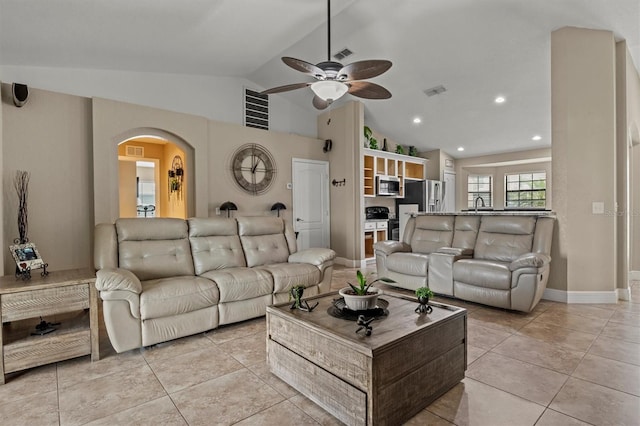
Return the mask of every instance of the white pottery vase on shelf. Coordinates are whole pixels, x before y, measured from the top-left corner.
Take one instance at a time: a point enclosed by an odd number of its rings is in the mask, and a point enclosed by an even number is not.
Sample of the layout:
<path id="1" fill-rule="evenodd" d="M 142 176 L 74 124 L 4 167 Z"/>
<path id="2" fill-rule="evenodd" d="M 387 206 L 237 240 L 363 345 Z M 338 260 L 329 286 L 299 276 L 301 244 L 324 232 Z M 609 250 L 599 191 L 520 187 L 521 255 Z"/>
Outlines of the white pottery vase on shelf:
<path id="1" fill-rule="evenodd" d="M 378 296 L 382 294 L 382 290 L 374 287 L 370 287 L 367 295 L 359 295 L 349 294 L 353 292 L 349 287 L 339 289 L 339 295 L 343 297 L 346 305 L 350 310 L 357 311 L 367 310 L 376 308 Z"/>

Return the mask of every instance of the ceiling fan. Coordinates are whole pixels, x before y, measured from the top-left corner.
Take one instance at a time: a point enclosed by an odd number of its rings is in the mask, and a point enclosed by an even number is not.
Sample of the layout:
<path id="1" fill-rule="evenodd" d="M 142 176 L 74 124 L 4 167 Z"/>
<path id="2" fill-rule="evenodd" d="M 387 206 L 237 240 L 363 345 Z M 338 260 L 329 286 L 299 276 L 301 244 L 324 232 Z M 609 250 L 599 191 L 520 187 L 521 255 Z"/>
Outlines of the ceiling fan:
<path id="1" fill-rule="evenodd" d="M 297 83 L 281 86 L 265 90 L 260 94 L 269 94 L 280 93 L 307 87 L 311 87 L 315 95 L 312 102 L 314 107 L 321 110 L 327 108 L 331 103 L 347 93 L 357 97 L 369 99 L 389 99 L 392 95 L 386 88 L 371 82 L 361 80 L 372 78 L 382 74 L 388 70 L 392 65 L 391 61 L 385 60 L 365 60 L 352 63 L 345 66 L 338 62 L 331 60 L 330 0 L 327 0 L 328 60 L 315 65 L 308 62 L 290 57 L 282 57 L 282 61 L 291 68 L 314 77 L 317 81 L 313 82 Z"/>

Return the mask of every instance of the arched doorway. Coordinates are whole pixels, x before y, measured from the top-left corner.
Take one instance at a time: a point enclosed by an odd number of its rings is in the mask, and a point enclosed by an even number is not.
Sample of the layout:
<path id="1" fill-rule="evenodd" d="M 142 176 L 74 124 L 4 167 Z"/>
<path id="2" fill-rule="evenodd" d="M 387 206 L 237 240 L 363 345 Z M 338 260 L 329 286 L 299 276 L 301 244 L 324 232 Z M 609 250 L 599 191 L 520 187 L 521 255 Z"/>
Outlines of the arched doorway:
<path id="1" fill-rule="evenodd" d="M 119 179 L 119 201 L 120 217 L 162 217 L 187 218 L 188 184 L 188 177 L 190 173 L 187 167 L 187 157 L 185 151 L 170 140 L 150 135 L 144 135 L 131 138 L 119 143 L 118 147 Z"/>
<path id="2" fill-rule="evenodd" d="M 112 139 L 117 145 L 115 160 L 118 166 L 117 186 L 118 194 L 118 217 L 144 217 L 144 206 L 147 205 L 147 217 L 151 217 L 149 211 L 151 192 L 155 192 L 153 205 L 155 209 L 153 217 L 166 217 L 185 218 L 194 216 L 194 149 L 186 141 L 171 133 L 155 128 L 135 128 L 122 133 Z M 124 198 L 121 189 L 128 198 L 122 206 Z M 149 190 L 151 180 L 153 184 L 153 190 Z M 146 197 L 141 197 L 141 191 L 146 193 Z M 153 171 L 143 171 L 144 167 Z M 138 215 L 138 205 L 142 211 Z M 153 173 L 153 177 L 149 178 L 149 173 Z M 122 181 L 127 182 L 125 188 Z"/>

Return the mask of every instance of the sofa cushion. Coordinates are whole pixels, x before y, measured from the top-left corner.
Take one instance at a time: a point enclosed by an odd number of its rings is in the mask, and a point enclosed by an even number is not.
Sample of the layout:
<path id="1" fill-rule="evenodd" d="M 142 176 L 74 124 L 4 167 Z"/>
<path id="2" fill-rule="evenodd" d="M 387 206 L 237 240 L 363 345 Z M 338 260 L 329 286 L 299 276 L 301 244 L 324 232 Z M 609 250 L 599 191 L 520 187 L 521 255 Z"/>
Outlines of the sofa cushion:
<path id="1" fill-rule="evenodd" d="M 298 263 L 282 263 L 262 266 L 257 268 L 268 271 L 273 276 L 274 293 L 288 292 L 291 287 L 298 285 L 306 287 L 317 285 L 321 279 L 321 274 L 319 268 L 310 264 Z"/>
<path id="2" fill-rule="evenodd" d="M 415 228 L 410 243 L 413 252 L 420 253 L 429 254 L 442 247 L 450 247 L 453 239 L 454 222 L 455 216 L 417 216 L 415 219 Z"/>
<path id="3" fill-rule="evenodd" d="M 217 285 L 220 292 L 220 303 L 250 299 L 261 296 L 268 295 L 273 293 L 273 281 L 271 275 L 264 270 L 242 267 L 240 268 L 230 268 L 219 270 L 214 270 L 206 272 L 202 276 L 212 280 Z"/>
<path id="4" fill-rule="evenodd" d="M 511 286 L 511 273 L 509 269 L 509 263 L 504 262 L 473 259 L 463 259 L 456 261 L 453 265 L 453 281 L 460 282 L 486 288 L 505 290 L 510 290 Z"/>
<path id="5" fill-rule="evenodd" d="M 466 216 L 462 215 L 460 216 L 456 216 L 455 221 L 455 229 L 452 243 L 452 247 L 470 249 L 474 248 L 480 225 L 480 216 Z"/>
<path id="6" fill-rule="evenodd" d="M 244 254 L 237 231 L 237 223 L 235 219 L 225 218 L 192 218 L 188 220 L 189 224 L 189 235 L 195 271 L 196 276 L 208 271 L 220 269 L 246 266 Z"/>
<path id="7" fill-rule="evenodd" d="M 417 253 L 409 253 L 400 252 L 391 254 L 387 258 L 387 269 L 390 271 L 416 276 L 427 276 L 429 259 L 429 255 Z"/>
<path id="8" fill-rule="evenodd" d="M 283 219 L 272 217 L 237 217 L 240 239 L 246 261 L 248 267 L 280 263 L 286 263 L 290 254 L 289 247 L 285 235 L 285 225 Z"/>
<path id="9" fill-rule="evenodd" d="M 193 276 L 179 276 L 175 277 L 151 280 L 141 282 L 143 290 L 140 296 L 140 306 L 141 318 L 144 320 L 182 314 L 209 307 L 218 303 L 220 298 L 220 294 L 214 282 L 204 278 Z"/>
<path id="10" fill-rule="evenodd" d="M 119 244 L 119 267 L 132 271 L 141 281 L 185 275 L 194 275 L 193 263 L 187 230 L 187 222 L 181 219 L 158 218 L 148 219 L 117 219 L 116 227 Z"/>
<path id="11" fill-rule="evenodd" d="M 480 259 L 493 260 L 503 262 L 511 262 L 521 255 L 525 253 L 531 252 L 536 221 L 536 217 L 516 217 L 494 216 L 488 216 L 482 218 L 480 227 L 474 251 L 474 257 Z"/>

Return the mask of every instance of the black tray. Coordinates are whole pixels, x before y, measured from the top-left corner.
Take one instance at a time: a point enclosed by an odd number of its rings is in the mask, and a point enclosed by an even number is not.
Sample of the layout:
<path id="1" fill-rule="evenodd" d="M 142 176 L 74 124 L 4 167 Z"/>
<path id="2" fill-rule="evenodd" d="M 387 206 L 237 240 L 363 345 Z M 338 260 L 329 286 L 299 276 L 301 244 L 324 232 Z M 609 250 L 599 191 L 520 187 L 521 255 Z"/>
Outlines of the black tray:
<path id="1" fill-rule="evenodd" d="M 389 312 L 386 308 L 388 307 L 389 303 L 386 299 L 378 298 L 376 308 L 367 310 L 361 310 L 355 311 L 348 308 L 343 298 L 333 299 L 333 302 L 327 310 L 328 314 L 334 317 L 353 321 L 357 320 L 358 316 L 362 315 L 367 318 L 387 316 Z"/>

